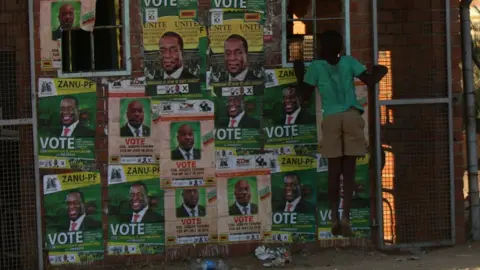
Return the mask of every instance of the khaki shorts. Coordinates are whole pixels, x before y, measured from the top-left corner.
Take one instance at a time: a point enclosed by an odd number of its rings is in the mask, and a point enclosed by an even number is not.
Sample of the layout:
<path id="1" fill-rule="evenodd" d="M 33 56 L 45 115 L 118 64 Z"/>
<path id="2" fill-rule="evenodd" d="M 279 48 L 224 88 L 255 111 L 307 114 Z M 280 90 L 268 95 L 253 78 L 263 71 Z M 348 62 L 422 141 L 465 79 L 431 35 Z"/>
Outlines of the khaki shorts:
<path id="1" fill-rule="evenodd" d="M 331 158 L 346 156 L 364 156 L 366 153 L 366 139 L 364 133 L 365 122 L 359 110 L 351 108 L 344 112 L 330 115 L 324 118 L 322 122 L 322 134 L 321 151 L 322 157 Z"/>

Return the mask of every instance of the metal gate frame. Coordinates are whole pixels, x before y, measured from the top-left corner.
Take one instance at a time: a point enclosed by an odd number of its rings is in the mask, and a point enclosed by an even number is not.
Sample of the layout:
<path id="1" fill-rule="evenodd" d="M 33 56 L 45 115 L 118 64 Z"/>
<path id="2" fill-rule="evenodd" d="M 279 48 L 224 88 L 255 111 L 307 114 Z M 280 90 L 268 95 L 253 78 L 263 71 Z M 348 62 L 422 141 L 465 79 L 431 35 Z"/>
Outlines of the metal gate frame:
<path id="1" fill-rule="evenodd" d="M 445 0 L 446 57 L 447 59 L 447 97 L 439 98 L 398 99 L 386 100 L 379 100 L 379 88 L 378 83 L 375 89 L 375 139 L 374 146 L 376 157 L 375 161 L 376 193 L 376 223 L 378 226 L 378 246 L 381 250 L 404 248 L 418 248 L 438 246 L 447 246 L 456 244 L 455 212 L 454 171 L 453 143 L 452 100 L 452 84 L 451 33 L 451 16 L 450 12 L 451 8 L 450 0 Z M 450 211 L 451 239 L 447 240 L 431 242 L 421 242 L 409 244 L 399 244 L 385 245 L 384 237 L 383 206 L 382 169 L 382 159 L 381 155 L 382 151 L 382 146 L 380 137 L 381 121 L 380 110 L 382 106 L 388 105 L 392 106 L 399 105 L 418 105 L 421 104 L 444 104 L 448 106 L 448 126 L 449 162 L 450 190 Z M 379 53 L 378 36 L 378 19 L 377 0 L 372 0 L 372 13 L 374 64 L 378 64 Z"/>
<path id="2" fill-rule="evenodd" d="M 42 218 L 42 208 L 41 199 L 43 186 L 41 183 L 38 158 L 38 140 L 37 127 L 38 123 L 37 116 L 37 95 L 36 88 L 37 80 L 36 76 L 35 45 L 34 3 L 34 0 L 28 0 L 29 35 L 30 64 L 31 92 L 32 116 L 31 120 L 33 140 L 33 148 L 35 175 L 34 179 L 35 183 L 36 201 L 36 214 L 37 248 L 37 254 L 38 270 L 44 270 L 44 264 L 43 241 Z"/>

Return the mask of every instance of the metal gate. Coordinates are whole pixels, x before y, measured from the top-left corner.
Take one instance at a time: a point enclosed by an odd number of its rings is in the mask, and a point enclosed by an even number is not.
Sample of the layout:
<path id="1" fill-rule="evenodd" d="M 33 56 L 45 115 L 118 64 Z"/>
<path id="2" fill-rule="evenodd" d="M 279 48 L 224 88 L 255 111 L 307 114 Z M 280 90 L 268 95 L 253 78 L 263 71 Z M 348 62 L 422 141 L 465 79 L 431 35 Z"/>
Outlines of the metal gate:
<path id="1" fill-rule="evenodd" d="M 0 0 L 0 147 L 0 269 L 12 270 L 17 269 L 38 269 L 39 251 L 37 247 L 37 228 L 41 228 L 38 224 L 36 216 L 39 205 L 38 197 L 36 196 L 39 182 L 36 165 L 35 136 L 36 129 L 35 110 L 34 79 L 31 75 L 34 62 L 30 49 L 33 33 L 31 32 L 33 21 L 29 23 L 29 3 L 34 1 L 28 1 Z"/>
<path id="2" fill-rule="evenodd" d="M 380 248 L 426 247 L 430 246 L 451 245 L 455 243 L 453 145 L 452 123 L 451 54 L 450 27 L 450 0 L 425 1 L 427 0 L 379 1 L 373 0 L 374 44 L 375 62 L 389 67 L 390 71 L 377 88 L 376 95 L 375 136 L 377 192 L 377 223 L 379 227 L 379 236 Z"/>

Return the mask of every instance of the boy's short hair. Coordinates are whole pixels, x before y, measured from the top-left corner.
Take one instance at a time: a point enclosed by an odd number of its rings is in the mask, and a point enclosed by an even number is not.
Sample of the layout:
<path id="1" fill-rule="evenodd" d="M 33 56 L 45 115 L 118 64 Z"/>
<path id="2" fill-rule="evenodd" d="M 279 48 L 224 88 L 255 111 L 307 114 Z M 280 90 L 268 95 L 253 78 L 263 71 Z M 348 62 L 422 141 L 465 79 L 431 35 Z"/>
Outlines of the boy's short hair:
<path id="1" fill-rule="evenodd" d="M 323 32 L 319 35 L 319 39 L 322 50 L 328 50 L 332 52 L 333 53 L 339 54 L 341 51 L 343 47 L 343 37 L 339 32 L 332 30 L 328 30 Z"/>

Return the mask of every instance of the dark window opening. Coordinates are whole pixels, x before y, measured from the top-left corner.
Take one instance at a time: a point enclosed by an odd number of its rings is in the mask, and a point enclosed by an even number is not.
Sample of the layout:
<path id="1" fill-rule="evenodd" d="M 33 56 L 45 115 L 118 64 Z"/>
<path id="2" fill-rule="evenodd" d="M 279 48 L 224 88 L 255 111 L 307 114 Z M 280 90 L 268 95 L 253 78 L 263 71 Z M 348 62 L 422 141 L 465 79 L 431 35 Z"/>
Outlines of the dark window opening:
<path id="1" fill-rule="evenodd" d="M 290 63 L 298 59 L 302 59 L 307 62 L 314 60 L 317 56 L 318 42 L 318 35 L 325 30 L 336 30 L 344 35 L 344 19 L 343 4 L 344 0 L 312 0 L 308 1 L 288 0 L 284 0 L 286 3 L 286 40 L 287 62 Z"/>
<path id="2" fill-rule="evenodd" d="M 64 73 L 103 71 L 116 71 L 124 69 L 123 51 L 121 47 L 123 44 L 123 26 L 121 18 L 122 10 L 121 0 L 102 0 L 96 2 L 96 17 L 95 26 L 93 32 L 88 32 L 81 29 L 72 29 L 62 32 L 62 69 Z"/>

